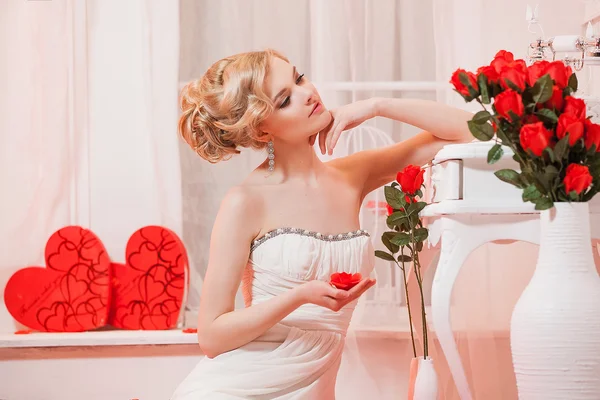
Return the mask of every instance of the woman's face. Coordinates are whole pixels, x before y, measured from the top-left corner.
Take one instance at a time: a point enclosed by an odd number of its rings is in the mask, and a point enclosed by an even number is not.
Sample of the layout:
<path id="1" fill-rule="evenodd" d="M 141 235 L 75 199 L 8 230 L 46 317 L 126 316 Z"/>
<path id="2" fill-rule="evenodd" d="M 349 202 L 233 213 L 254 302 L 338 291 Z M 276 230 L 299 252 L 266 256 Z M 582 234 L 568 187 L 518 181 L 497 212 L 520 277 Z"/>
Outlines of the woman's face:
<path id="1" fill-rule="evenodd" d="M 324 129 L 331 122 L 331 115 L 322 103 L 319 95 L 316 89 L 308 79 L 292 65 L 274 56 L 270 65 L 270 70 L 265 81 L 265 91 L 272 100 L 274 105 L 274 111 L 261 125 L 262 131 L 281 141 L 290 143 L 299 142 L 305 142 L 313 135 Z"/>

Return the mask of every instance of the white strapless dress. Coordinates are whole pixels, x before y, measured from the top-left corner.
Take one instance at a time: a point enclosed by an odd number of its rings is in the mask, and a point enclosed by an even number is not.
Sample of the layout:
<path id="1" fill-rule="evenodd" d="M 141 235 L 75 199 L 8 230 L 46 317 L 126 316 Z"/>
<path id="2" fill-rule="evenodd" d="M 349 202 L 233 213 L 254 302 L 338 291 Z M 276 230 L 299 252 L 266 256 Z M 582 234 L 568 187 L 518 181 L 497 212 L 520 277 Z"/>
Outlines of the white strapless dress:
<path id="1" fill-rule="evenodd" d="M 171 400 L 274 399 L 285 399 L 330 400 L 335 398 L 335 382 L 341 359 L 346 334 L 357 300 L 337 312 L 311 304 L 304 304 L 255 341 L 211 359 L 203 358 L 176 390 Z M 246 307 L 260 303 L 313 279 L 327 281 L 334 272 L 360 273 L 367 277 L 374 268 L 374 252 L 368 232 L 362 230 L 338 235 L 322 235 L 318 233 L 291 228 L 283 228 L 269 232 L 253 243 L 249 260 L 242 282 L 242 286 Z"/>

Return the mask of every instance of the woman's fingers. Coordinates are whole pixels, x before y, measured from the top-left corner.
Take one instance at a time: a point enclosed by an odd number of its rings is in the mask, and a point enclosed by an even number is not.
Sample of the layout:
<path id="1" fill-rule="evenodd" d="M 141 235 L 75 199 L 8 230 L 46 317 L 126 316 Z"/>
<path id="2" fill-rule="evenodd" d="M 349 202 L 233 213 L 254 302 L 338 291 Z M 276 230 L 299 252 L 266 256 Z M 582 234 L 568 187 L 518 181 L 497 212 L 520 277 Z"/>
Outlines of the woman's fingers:
<path id="1" fill-rule="evenodd" d="M 352 288 L 349 292 L 349 297 L 350 301 L 351 301 L 361 296 L 364 292 L 370 288 L 376 283 L 375 279 L 366 278 L 358 284 Z"/>
<path id="2" fill-rule="evenodd" d="M 326 154 L 326 145 L 327 131 L 323 130 L 318 134 L 319 138 L 319 145 L 321 152 L 323 155 Z"/>

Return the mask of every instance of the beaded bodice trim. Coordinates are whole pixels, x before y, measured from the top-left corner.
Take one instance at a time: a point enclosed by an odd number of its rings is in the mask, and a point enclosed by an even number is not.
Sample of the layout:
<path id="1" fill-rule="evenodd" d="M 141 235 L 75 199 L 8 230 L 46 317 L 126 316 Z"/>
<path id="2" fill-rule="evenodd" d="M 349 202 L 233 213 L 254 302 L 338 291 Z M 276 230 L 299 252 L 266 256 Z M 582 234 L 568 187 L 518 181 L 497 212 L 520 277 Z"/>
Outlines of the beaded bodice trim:
<path id="1" fill-rule="evenodd" d="M 280 235 L 289 234 L 293 234 L 311 237 L 324 241 L 341 241 L 363 236 L 370 236 L 366 230 L 358 230 L 345 233 L 325 235 L 317 232 L 296 228 L 286 227 L 284 228 L 280 228 L 269 231 L 259 238 L 253 241 L 250 250 L 252 252 L 259 246 L 268 240 Z"/>

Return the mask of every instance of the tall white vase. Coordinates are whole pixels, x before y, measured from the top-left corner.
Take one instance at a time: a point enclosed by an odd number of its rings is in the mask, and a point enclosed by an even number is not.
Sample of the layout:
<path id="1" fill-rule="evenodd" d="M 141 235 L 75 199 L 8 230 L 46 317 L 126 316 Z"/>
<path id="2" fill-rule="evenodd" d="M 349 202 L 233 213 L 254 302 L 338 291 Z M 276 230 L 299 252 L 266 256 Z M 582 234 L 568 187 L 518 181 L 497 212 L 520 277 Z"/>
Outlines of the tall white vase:
<path id="1" fill-rule="evenodd" d="M 437 374 L 434 368 L 433 361 L 431 358 L 424 359 L 423 357 L 419 357 L 418 362 L 418 370 L 414 386 L 414 395 L 413 400 L 438 400 L 438 381 Z"/>
<path id="2" fill-rule="evenodd" d="M 515 306 L 511 321 L 511 349 L 520 400 L 600 400 L 600 279 L 594 263 L 591 241 L 588 203 L 555 203 L 555 207 L 541 212 L 541 237 L 538 260 L 534 275 Z"/>

